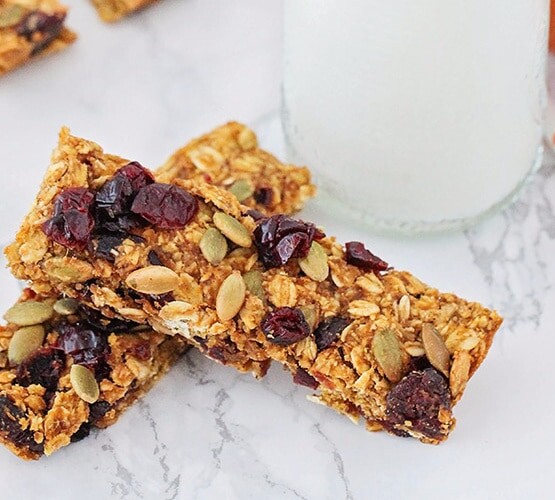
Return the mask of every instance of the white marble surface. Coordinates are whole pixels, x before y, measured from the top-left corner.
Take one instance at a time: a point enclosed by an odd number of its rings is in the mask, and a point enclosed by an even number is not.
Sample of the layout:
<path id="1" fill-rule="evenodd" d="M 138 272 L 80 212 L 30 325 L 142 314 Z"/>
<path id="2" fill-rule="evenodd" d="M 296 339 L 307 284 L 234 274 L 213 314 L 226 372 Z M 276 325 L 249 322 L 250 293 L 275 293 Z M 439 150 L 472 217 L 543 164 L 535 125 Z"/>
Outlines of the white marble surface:
<path id="1" fill-rule="evenodd" d="M 187 355 L 152 392 L 110 428 L 37 463 L 24 463 L 0 449 L 1 498 L 243 499 L 304 498 L 308 499 L 425 498 L 554 498 L 553 469 L 555 462 L 555 370 L 552 363 L 555 346 L 555 171 L 546 164 L 516 204 L 476 228 L 460 233 L 418 239 L 377 237 L 359 228 L 342 226 L 313 202 L 302 216 L 320 222 L 343 240 L 359 238 L 397 267 L 409 269 L 431 284 L 496 307 L 507 318 L 487 360 L 473 380 L 455 412 L 460 423 L 448 442 L 436 448 L 381 434 L 370 434 L 336 414 L 306 401 L 307 390 L 292 385 L 289 377 L 276 366 L 262 383 L 206 360 L 196 352 Z M 75 133 L 98 141 L 109 151 L 155 166 L 187 139 L 229 119 L 240 119 L 255 127 L 264 146 L 278 153 L 283 149 L 278 119 L 280 67 L 280 0 L 168 0 L 118 25 L 101 25 L 87 1 L 66 0 L 73 7 L 69 22 L 81 34 L 78 43 L 63 54 L 33 64 L 0 80 L 0 242 L 8 241 L 31 201 L 62 123 L 70 126 Z M 17 284 L 1 270 L 0 305 L 3 310 L 17 297 Z"/>

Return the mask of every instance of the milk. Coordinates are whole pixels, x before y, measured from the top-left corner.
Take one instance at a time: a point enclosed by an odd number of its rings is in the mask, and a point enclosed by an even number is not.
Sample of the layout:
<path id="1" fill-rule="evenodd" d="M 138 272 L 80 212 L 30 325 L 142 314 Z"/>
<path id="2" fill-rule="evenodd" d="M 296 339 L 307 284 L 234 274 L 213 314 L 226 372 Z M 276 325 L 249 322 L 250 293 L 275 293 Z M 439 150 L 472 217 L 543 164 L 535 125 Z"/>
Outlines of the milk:
<path id="1" fill-rule="evenodd" d="M 283 120 L 290 155 L 294 161 L 305 163 L 314 170 L 322 191 L 336 201 L 335 205 L 373 224 L 388 227 L 423 229 L 456 225 L 474 219 L 510 199 L 539 160 L 544 102 L 548 0 L 394 0 L 285 0 Z"/>

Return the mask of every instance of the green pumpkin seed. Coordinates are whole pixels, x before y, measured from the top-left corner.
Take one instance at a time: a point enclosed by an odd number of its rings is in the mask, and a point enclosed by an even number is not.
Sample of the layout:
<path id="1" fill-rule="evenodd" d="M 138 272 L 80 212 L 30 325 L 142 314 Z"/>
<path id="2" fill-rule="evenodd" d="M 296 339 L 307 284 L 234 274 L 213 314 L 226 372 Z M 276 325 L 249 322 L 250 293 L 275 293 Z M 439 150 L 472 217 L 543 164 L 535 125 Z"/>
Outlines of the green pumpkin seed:
<path id="1" fill-rule="evenodd" d="M 252 244 L 252 239 L 249 231 L 241 222 L 227 214 L 222 212 L 218 212 L 214 214 L 213 219 L 215 225 L 221 232 L 227 238 L 234 243 L 242 247 L 249 248 Z"/>
<path id="2" fill-rule="evenodd" d="M 87 403 L 92 404 L 98 400 L 100 391 L 99 386 L 92 371 L 81 365 L 71 365 L 70 376 L 70 381 L 73 388 L 79 397 Z"/>
<path id="3" fill-rule="evenodd" d="M 17 25 L 21 21 L 25 15 L 26 11 L 24 7 L 18 4 L 11 4 L 0 7 L 0 28 L 5 28 Z"/>
<path id="4" fill-rule="evenodd" d="M 30 326 L 40 324 L 45 322 L 52 318 L 54 312 L 52 305 L 45 302 L 31 301 L 17 303 L 13 306 L 5 313 L 4 318 L 7 322 L 20 326 Z"/>
<path id="5" fill-rule="evenodd" d="M 309 277 L 315 281 L 320 282 L 324 281 L 329 276 L 329 270 L 328 257 L 321 245 L 316 242 L 312 242 L 312 243 L 307 256 L 299 260 L 299 264 L 303 272 Z"/>
<path id="6" fill-rule="evenodd" d="M 218 316 L 221 321 L 227 321 L 233 319 L 240 310 L 245 300 L 246 294 L 246 285 L 240 273 L 234 272 L 225 279 L 219 288 L 216 300 L 216 311 Z"/>
<path id="7" fill-rule="evenodd" d="M 372 340 L 372 350 L 373 354 L 388 380 L 394 383 L 399 382 L 403 376 L 404 368 L 404 363 L 401 346 L 394 332 L 388 329 L 384 329 L 376 332 Z"/>
<path id="8" fill-rule="evenodd" d="M 203 255 L 209 263 L 216 265 L 220 264 L 227 254 L 228 248 L 227 242 L 225 238 L 219 230 L 215 228 L 208 228 L 204 234 L 199 244 L 200 249 Z"/>
<path id="9" fill-rule="evenodd" d="M 74 314 L 77 312 L 79 306 L 79 302 L 72 298 L 62 298 L 55 302 L 53 308 L 56 313 L 66 316 Z"/>
<path id="10" fill-rule="evenodd" d="M 254 188 L 250 182 L 244 179 L 239 179 L 230 186 L 229 191 L 237 198 L 239 202 L 241 202 L 252 196 L 254 192 Z"/>
<path id="11" fill-rule="evenodd" d="M 243 279 L 246 285 L 247 290 L 252 294 L 258 297 L 263 301 L 266 299 L 265 292 L 263 285 L 263 281 L 262 272 L 255 270 L 251 270 L 243 275 Z"/>
<path id="12" fill-rule="evenodd" d="M 314 306 L 307 305 L 305 306 L 300 306 L 299 308 L 303 314 L 307 323 L 309 326 L 311 331 L 314 331 L 317 325 L 318 316 L 317 315 L 316 310 Z"/>
<path id="13" fill-rule="evenodd" d="M 8 348 L 8 357 L 10 364 L 15 365 L 19 364 L 22 362 L 42 346 L 45 336 L 45 328 L 41 325 L 36 325 L 32 326 L 29 326 L 18 329 L 11 338 Z"/>

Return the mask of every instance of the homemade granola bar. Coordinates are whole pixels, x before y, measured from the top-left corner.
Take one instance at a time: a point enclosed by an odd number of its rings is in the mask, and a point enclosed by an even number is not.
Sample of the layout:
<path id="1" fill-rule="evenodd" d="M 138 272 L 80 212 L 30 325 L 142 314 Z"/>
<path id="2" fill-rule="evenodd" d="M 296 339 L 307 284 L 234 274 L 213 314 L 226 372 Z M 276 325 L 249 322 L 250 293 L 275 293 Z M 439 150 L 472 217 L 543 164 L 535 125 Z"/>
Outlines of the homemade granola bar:
<path id="1" fill-rule="evenodd" d="M 76 40 L 76 35 L 64 26 L 67 10 L 55 0 L 0 0 L 0 75 L 5 73 L 19 66 L 36 57 L 58 51 L 63 49 Z"/>
<path id="2" fill-rule="evenodd" d="M 22 459 L 37 459 L 88 435 L 91 427 L 103 428 L 113 424 L 125 409 L 150 389 L 188 347 L 185 339 L 156 333 L 147 326 L 116 320 L 106 320 L 97 312 L 80 305 L 73 299 L 42 298 L 27 288 L 18 303 L 5 314 L 8 325 L 0 328 L 0 442 Z"/>
<path id="3" fill-rule="evenodd" d="M 159 0 L 92 0 L 93 3 L 101 19 L 107 22 L 114 22 L 153 3 L 157 2 Z"/>
<path id="4" fill-rule="evenodd" d="M 170 182 L 174 179 L 189 179 L 207 182 L 227 189 L 234 193 L 240 202 L 265 214 L 292 213 L 301 209 L 307 199 L 314 196 L 315 188 L 310 182 L 310 173 L 307 168 L 283 164 L 268 152 L 259 149 L 256 136 L 253 131 L 239 123 L 231 122 L 193 141 L 172 155 L 170 159 L 156 171 L 158 182 Z"/>
<path id="5" fill-rule="evenodd" d="M 356 241 L 343 247 L 312 225 L 281 215 L 266 217 L 239 203 L 231 193 L 200 181 L 174 179 L 172 184 L 158 183 L 152 174 L 135 162 L 123 166 L 94 143 L 73 137 L 64 129 L 34 206 L 6 254 L 16 277 L 31 280 L 35 292 L 48 295 L 61 292 L 101 311 L 104 316 L 150 323 L 157 332 L 182 336 L 213 359 L 261 377 L 274 359 L 291 371 L 296 382 L 318 390 L 315 399 L 357 420 L 362 417 L 372 431 L 384 429 L 398 435 L 415 437 L 426 443 L 439 443 L 447 437 L 455 422 L 451 408 L 460 398 L 468 380 L 482 362 L 502 321 L 498 314 L 481 306 L 431 288 L 406 272 L 394 270 Z M 108 243 L 115 229 L 126 234 Z"/>

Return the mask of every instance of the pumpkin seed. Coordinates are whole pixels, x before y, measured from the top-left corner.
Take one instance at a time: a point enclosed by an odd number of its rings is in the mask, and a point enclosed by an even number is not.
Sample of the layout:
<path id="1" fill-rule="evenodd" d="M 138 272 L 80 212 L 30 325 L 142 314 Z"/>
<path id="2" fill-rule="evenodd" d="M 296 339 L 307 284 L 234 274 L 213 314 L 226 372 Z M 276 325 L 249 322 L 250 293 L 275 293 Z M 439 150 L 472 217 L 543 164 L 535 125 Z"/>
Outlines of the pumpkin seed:
<path id="1" fill-rule="evenodd" d="M 329 273 L 328 257 L 322 246 L 316 242 L 312 242 L 312 243 L 307 256 L 299 260 L 299 264 L 303 272 L 308 276 L 315 281 L 320 282 L 324 281 L 328 277 Z"/>
<path id="2" fill-rule="evenodd" d="M 166 267 L 153 265 L 136 270 L 129 274 L 126 280 L 126 284 L 131 288 L 139 292 L 152 295 L 161 295 L 173 291 L 179 284 L 179 276 L 172 270 Z"/>
<path id="3" fill-rule="evenodd" d="M 239 272 L 234 272 L 225 279 L 219 288 L 216 300 L 216 311 L 218 316 L 221 321 L 227 321 L 232 319 L 240 310 L 245 300 L 246 292 L 246 286 L 244 280 Z"/>
<path id="4" fill-rule="evenodd" d="M 5 28 L 13 26 L 17 24 L 22 20 L 26 13 L 26 11 L 24 7 L 18 4 L 11 4 L 0 7 L 0 28 Z"/>
<path id="5" fill-rule="evenodd" d="M 20 326 L 30 326 L 40 324 L 45 322 L 52 318 L 53 314 L 53 308 L 51 304 L 45 302 L 31 301 L 17 303 L 13 306 L 5 313 L 4 318 L 7 322 Z"/>
<path id="6" fill-rule="evenodd" d="M 263 285 L 263 281 L 262 272 L 255 270 L 251 270 L 244 274 L 243 277 L 247 290 L 252 294 L 258 297 L 264 302 L 266 298 L 265 295 L 265 291 Z"/>
<path id="7" fill-rule="evenodd" d="M 94 269 L 90 263 L 77 259 L 62 257 L 53 257 L 44 262 L 44 269 L 46 273 L 51 279 L 65 283 L 81 283 L 91 279 L 94 275 Z"/>
<path id="8" fill-rule="evenodd" d="M 400 344 L 394 332 L 389 329 L 383 329 L 377 331 L 372 340 L 372 351 L 378 363 L 388 380 L 394 383 L 399 382 L 403 376 L 404 366 L 403 356 Z"/>
<path id="9" fill-rule="evenodd" d="M 218 212 L 214 214 L 213 219 L 214 223 L 224 236 L 234 243 L 242 247 L 249 248 L 252 244 L 252 239 L 249 231 L 241 222 L 227 214 L 222 212 Z"/>
<path id="10" fill-rule="evenodd" d="M 8 348 L 8 357 L 10 364 L 15 365 L 19 364 L 22 362 L 42 346 L 45 336 L 45 328 L 41 325 L 34 325 L 21 328 L 16 330 L 10 341 Z"/>
<path id="11" fill-rule="evenodd" d="M 313 332 L 317 325 L 318 316 L 316 310 L 314 306 L 307 305 L 305 306 L 300 306 L 299 308 L 303 314 L 308 325 L 309 325 L 311 332 Z"/>
<path id="12" fill-rule="evenodd" d="M 443 339 L 433 325 L 427 323 L 422 326 L 422 342 L 426 355 L 432 366 L 438 370 L 447 377 L 449 377 L 450 363 L 450 354 Z"/>
<path id="13" fill-rule="evenodd" d="M 459 351 L 455 353 L 449 377 L 449 383 L 451 391 L 453 397 L 457 399 L 464 389 L 468 380 L 470 373 L 472 358 L 468 351 Z"/>
<path id="14" fill-rule="evenodd" d="M 53 308 L 55 312 L 61 315 L 65 316 L 75 314 L 77 311 L 79 306 L 79 302 L 72 298 L 64 298 L 57 300 L 54 304 Z"/>
<path id="15" fill-rule="evenodd" d="M 200 249 L 203 255 L 209 263 L 216 265 L 220 264 L 227 254 L 228 248 L 227 242 L 225 238 L 219 230 L 215 228 L 208 228 L 204 234 L 199 244 Z"/>
<path id="16" fill-rule="evenodd" d="M 75 364 L 71 366 L 70 375 L 70 381 L 73 388 L 79 397 L 87 403 L 92 404 L 98 400 L 100 391 L 99 386 L 92 371 L 81 365 Z"/>
<path id="17" fill-rule="evenodd" d="M 250 182 L 244 179 L 239 179 L 230 186 L 229 191 L 237 198 L 239 202 L 241 202 L 252 196 L 254 192 L 254 188 Z"/>

